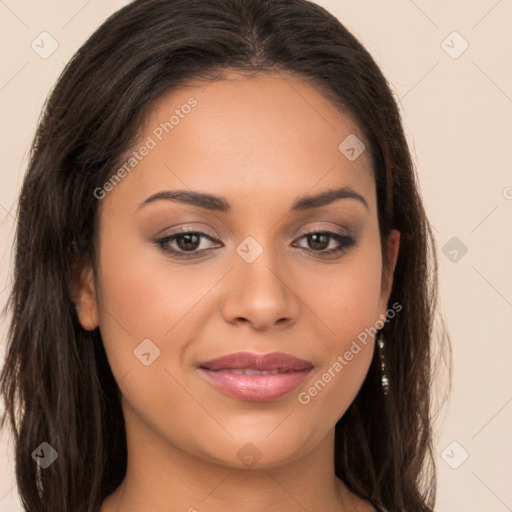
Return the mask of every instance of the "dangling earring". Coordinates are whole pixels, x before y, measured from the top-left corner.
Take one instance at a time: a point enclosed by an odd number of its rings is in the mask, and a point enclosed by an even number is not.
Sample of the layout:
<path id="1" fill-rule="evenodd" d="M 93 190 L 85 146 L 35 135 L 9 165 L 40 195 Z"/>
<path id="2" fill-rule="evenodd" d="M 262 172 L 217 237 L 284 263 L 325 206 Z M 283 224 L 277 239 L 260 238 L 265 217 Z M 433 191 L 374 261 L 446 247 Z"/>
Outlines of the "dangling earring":
<path id="1" fill-rule="evenodd" d="M 377 342 L 379 349 L 382 373 L 382 386 L 384 395 L 388 394 L 389 385 L 389 381 L 388 377 L 386 373 L 386 368 L 384 354 L 384 341 L 380 330 L 377 335 Z"/>

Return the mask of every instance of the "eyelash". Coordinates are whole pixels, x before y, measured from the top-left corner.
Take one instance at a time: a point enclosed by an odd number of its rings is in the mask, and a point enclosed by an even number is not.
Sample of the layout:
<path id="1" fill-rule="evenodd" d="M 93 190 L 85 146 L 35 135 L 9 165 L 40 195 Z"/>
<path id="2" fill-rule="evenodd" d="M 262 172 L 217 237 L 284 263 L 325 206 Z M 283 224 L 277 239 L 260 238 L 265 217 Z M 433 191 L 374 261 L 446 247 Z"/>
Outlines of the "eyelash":
<path id="1" fill-rule="evenodd" d="M 178 258 L 182 257 L 188 259 L 196 258 L 202 253 L 209 251 L 214 248 L 199 250 L 187 251 L 172 249 L 168 246 L 169 242 L 174 241 L 184 235 L 197 235 L 202 238 L 215 242 L 213 238 L 206 234 L 195 230 L 177 232 L 165 237 L 155 240 L 155 244 L 165 253 Z M 318 251 L 311 249 L 304 249 L 310 254 L 322 257 L 327 257 L 342 253 L 356 244 L 356 241 L 353 237 L 335 232 L 323 230 L 312 230 L 302 235 L 298 240 L 305 238 L 311 235 L 320 234 L 326 235 L 338 242 L 339 246 L 334 249 Z"/>

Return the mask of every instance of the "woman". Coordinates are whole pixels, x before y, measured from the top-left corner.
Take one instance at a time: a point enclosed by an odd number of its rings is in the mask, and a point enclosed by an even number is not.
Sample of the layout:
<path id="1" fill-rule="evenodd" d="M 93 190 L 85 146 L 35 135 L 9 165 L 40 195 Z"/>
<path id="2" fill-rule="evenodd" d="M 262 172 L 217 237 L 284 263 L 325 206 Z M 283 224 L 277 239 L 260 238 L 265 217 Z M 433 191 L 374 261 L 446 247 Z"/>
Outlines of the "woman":
<path id="1" fill-rule="evenodd" d="M 0 385 L 15 438 L 17 485 L 28 511 L 303 511 L 432 511 L 435 499 L 430 406 L 432 324 L 436 297 L 436 265 L 432 235 L 419 194 L 397 107 L 385 78 L 364 47 L 328 12 L 307 0 L 137 0 L 110 17 L 79 50 L 61 76 L 45 107 L 20 197 L 15 255 L 15 281 L 9 303 L 13 321 Z"/>

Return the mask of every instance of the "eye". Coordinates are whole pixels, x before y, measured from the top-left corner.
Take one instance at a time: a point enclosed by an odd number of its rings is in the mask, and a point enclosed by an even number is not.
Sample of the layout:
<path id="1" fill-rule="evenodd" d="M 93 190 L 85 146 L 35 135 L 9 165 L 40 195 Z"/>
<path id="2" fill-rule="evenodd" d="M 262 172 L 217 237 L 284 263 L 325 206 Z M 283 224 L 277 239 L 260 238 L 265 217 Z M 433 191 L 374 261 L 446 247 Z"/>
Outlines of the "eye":
<path id="1" fill-rule="evenodd" d="M 176 257 L 192 258 L 197 257 L 213 248 L 214 247 L 202 247 L 202 239 L 212 242 L 217 242 L 212 237 L 202 232 L 189 230 L 191 231 L 180 231 L 159 239 L 155 241 L 158 248 L 164 252 Z M 301 236 L 298 240 L 305 239 L 309 247 L 298 246 L 303 248 L 311 254 L 322 257 L 326 257 L 340 253 L 355 245 L 356 241 L 353 237 L 343 234 L 330 231 L 314 230 Z M 334 247 L 329 248 L 332 242 L 335 242 Z"/>
<path id="2" fill-rule="evenodd" d="M 354 238 L 350 236 L 336 232 L 318 230 L 314 230 L 303 235 L 299 240 L 305 239 L 309 247 L 305 247 L 307 252 L 323 257 L 340 253 L 355 245 L 356 242 Z M 335 246 L 326 251 L 332 241 L 335 241 Z"/>
<path id="3" fill-rule="evenodd" d="M 177 255 L 183 255 L 187 258 L 187 253 L 191 253 L 191 256 L 201 253 L 209 249 L 207 248 L 203 248 L 198 250 L 201 245 L 201 239 L 205 239 L 214 242 L 215 240 L 205 233 L 193 231 L 181 231 L 159 239 L 155 242 L 160 249 L 165 252 Z M 178 248 L 173 248 L 171 244 L 175 244 Z"/>

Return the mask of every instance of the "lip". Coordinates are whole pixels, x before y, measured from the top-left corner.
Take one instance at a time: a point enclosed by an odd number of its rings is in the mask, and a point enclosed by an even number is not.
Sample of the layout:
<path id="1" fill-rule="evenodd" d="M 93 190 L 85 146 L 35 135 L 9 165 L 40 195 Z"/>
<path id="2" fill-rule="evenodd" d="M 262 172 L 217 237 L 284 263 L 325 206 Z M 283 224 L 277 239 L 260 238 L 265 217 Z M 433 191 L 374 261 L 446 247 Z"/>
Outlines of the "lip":
<path id="1" fill-rule="evenodd" d="M 203 362 L 198 365 L 201 373 L 207 377 L 208 382 L 221 391 L 233 397 L 250 401 L 268 401 L 275 400 L 289 393 L 298 386 L 307 377 L 314 365 L 309 361 L 280 352 L 275 352 L 267 354 L 259 354 L 248 352 L 240 352 Z"/>

